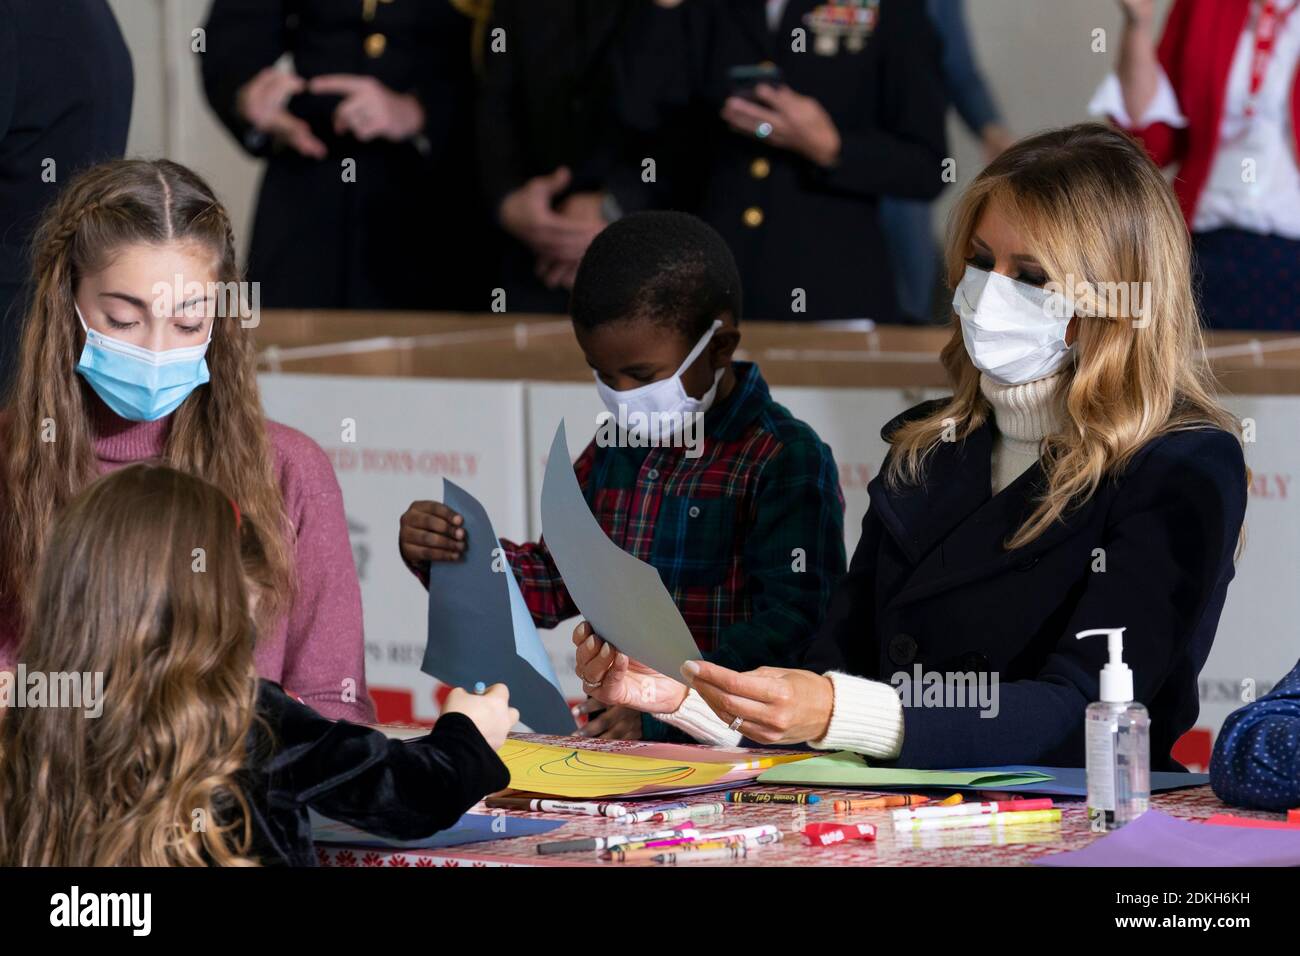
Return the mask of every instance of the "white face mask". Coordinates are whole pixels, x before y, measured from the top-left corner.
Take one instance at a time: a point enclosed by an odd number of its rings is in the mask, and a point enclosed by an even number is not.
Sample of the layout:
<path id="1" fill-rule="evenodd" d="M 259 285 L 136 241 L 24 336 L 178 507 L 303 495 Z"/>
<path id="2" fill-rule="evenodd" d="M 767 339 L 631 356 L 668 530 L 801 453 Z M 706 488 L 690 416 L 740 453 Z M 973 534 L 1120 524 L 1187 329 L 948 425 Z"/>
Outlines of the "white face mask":
<path id="1" fill-rule="evenodd" d="M 1066 343 L 1066 332 L 1071 316 L 1065 296 L 1014 280 L 1006 276 L 969 266 L 955 292 L 952 306 L 960 318 L 965 347 L 974 365 L 995 382 L 1004 385 L 1019 385 L 1051 375 L 1069 358 L 1072 350 Z"/>
<path id="2" fill-rule="evenodd" d="M 600 380 L 598 373 L 594 373 L 597 391 L 605 406 L 616 419 L 620 419 L 620 405 L 625 411 L 622 421 L 638 412 L 650 417 L 678 414 L 703 413 L 710 408 L 716 396 L 718 386 L 725 372 L 725 367 L 717 370 L 712 387 L 699 399 L 689 397 L 680 377 L 699 357 L 715 333 L 722 325 L 721 320 L 715 320 L 709 329 L 694 347 L 673 375 L 637 388 L 621 391 L 614 390 Z"/>

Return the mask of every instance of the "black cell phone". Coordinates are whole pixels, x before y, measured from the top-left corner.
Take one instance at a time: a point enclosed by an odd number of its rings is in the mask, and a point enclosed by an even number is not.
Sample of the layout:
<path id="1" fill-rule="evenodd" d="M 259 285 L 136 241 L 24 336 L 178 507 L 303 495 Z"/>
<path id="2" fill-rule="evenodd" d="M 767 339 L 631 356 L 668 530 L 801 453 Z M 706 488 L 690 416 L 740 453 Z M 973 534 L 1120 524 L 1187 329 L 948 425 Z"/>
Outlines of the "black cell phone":
<path id="1" fill-rule="evenodd" d="M 782 69 L 774 63 L 763 63 L 759 64 L 735 66 L 729 69 L 728 74 L 731 95 L 758 102 L 755 92 L 756 87 L 760 84 L 766 84 L 770 86 L 779 86 L 784 84 L 784 77 Z"/>

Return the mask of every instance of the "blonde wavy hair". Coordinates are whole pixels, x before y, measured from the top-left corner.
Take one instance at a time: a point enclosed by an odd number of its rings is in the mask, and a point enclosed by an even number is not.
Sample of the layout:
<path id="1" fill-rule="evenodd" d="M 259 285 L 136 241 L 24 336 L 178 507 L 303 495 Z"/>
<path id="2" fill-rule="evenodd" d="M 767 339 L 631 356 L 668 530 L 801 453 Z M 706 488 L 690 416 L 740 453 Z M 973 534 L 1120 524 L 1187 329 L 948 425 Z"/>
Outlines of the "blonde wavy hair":
<path id="1" fill-rule="evenodd" d="M 985 168 L 960 197 L 950 217 L 945 253 L 947 281 L 955 289 L 966 268 L 971 238 L 990 202 L 1017 227 L 1028 252 L 1039 260 L 1050 282 L 1076 294 L 1088 313 L 1076 318 L 1075 361 L 1065 367 L 1055 397 L 1063 411 L 1061 428 L 1042 442 L 1046 487 L 1026 520 L 1004 543 L 1009 550 L 1027 545 L 1094 493 L 1105 476 L 1118 473 L 1145 444 L 1168 432 L 1209 426 L 1229 431 L 1241 441 L 1240 423 L 1216 399 L 1217 386 L 1205 355 L 1201 323 L 1192 288 L 1190 236 L 1171 188 L 1141 146 L 1124 133 L 1105 125 L 1087 123 L 1034 135 L 1015 144 Z M 945 438 L 962 440 L 985 423 L 992 411 L 979 386 L 980 373 L 967 354 L 958 317 L 952 314 L 952 335 L 940 355 L 955 394 L 941 408 L 902 425 L 892 435 L 886 479 L 893 488 L 923 483 L 926 459 Z M 1132 299 L 1089 295 L 1114 283 L 1146 290 L 1139 310 Z"/>
<path id="2" fill-rule="evenodd" d="M 94 166 L 75 177 L 45 214 L 32 242 L 31 304 L 26 317 L 18 372 L 3 418 L 6 447 L 0 474 L 0 599 L 25 616 L 31 611 L 29 577 L 41 558 L 54 516 L 98 476 L 92 424 L 93 392 L 75 371 L 84 336 L 75 312 L 74 294 L 80 278 L 100 271 L 120 249 L 132 245 L 195 244 L 213 253 L 217 281 L 234 283 L 241 278 L 231 220 L 206 183 L 189 169 L 170 161 L 120 160 Z M 256 381 L 253 338 L 232 318 L 216 318 L 207 355 L 211 381 L 197 388 L 173 414 L 161 461 L 218 485 L 267 531 L 265 546 L 273 590 L 267 594 L 268 614 L 287 604 L 295 583 L 289 526 Z M 55 441 L 44 440 L 49 422 L 57 428 Z"/>
<path id="3" fill-rule="evenodd" d="M 99 866 L 254 865 L 248 805 L 235 776 L 248 762 L 247 744 L 255 716 L 257 684 L 253 658 L 255 627 L 249 609 L 244 560 L 255 534 L 224 493 L 209 483 L 164 466 L 137 463 L 96 482 L 63 509 L 55 521 L 36 583 L 32 619 L 20 646 L 28 672 L 103 674 L 102 714 L 91 718 L 81 707 L 16 707 L 0 715 L 0 865 Z"/>

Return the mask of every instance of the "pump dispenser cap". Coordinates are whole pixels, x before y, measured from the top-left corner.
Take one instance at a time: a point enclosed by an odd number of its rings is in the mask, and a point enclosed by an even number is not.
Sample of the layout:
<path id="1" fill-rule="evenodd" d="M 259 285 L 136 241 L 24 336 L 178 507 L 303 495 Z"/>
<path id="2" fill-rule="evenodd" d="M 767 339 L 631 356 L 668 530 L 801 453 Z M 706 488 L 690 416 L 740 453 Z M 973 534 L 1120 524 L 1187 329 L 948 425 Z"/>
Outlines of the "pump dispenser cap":
<path id="1" fill-rule="evenodd" d="M 1076 634 L 1076 639 L 1107 634 L 1108 642 L 1109 662 L 1101 669 L 1100 680 L 1101 701 L 1111 703 L 1127 703 L 1132 701 L 1134 696 L 1132 671 L 1123 661 L 1123 635 L 1126 628 L 1098 628 L 1081 631 Z"/>

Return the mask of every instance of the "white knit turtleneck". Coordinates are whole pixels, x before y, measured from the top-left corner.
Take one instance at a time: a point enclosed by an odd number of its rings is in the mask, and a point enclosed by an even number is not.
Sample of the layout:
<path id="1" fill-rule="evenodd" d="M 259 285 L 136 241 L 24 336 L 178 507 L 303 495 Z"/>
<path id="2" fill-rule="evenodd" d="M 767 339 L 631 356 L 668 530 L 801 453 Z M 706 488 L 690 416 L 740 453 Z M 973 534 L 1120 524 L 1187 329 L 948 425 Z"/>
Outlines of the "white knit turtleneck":
<path id="1" fill-rule="evenodd" d="M 1061 416 L 1054 396 L 1062 375 L 1057 374 L 1019 385 L 1000 385 L 982 374 L 980 382 L 981 392 L 992 406 L 997 433 L 993 444 L 991 464 L 992 493 L 997 494 L 1039 459 L 1041 440 L 1059 427 Z"/>
<path id="2" fill-rule="evenodd" d="M 993 408 L 996 431 L 991 460 L 992 493 L 998 493 L 1040 458 L 1040 440 L 1057 429 L 1061 416 L 1054 397 L 1061 374 L 1057 374 L 1020 385 L 1006 387 L 981 376 L 980 390 Z M 904 733 L 904 718 L 900 699 L 893 685 L 837 672 L 827 672 L 835 693 L 828 730 L 822 739 L 807 741 L 814 748 L 852 751 L 879 759 L 894 759 L 901 750 Z M 736 746 L 744 732 L 730 729 L 693 688 L 675 713 L 653 715 L 708 744 Z"/>

